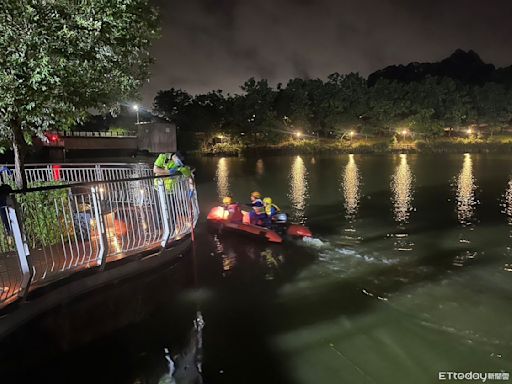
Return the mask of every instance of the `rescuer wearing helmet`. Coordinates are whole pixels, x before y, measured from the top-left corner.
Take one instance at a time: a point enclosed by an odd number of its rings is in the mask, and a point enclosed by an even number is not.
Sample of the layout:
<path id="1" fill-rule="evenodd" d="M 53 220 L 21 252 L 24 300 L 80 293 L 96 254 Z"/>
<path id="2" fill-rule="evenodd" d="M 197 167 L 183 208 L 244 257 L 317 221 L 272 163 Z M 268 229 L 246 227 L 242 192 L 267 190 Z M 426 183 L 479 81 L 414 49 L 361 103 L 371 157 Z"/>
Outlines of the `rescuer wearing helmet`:
<path id="1" fill-rule="evenodd" d="M 239 204 L 233 201 L 232 197 L 231 196 L 227 196 L 223 198 L 223 206 L 224 210 L 228 212 L 227 219 L 228 221 L 234 223 L 242 223 L 243 219 L 243 215 Z"/>
<path id="2" fill-rule="evenodd" d="M 261 195 L 259 192 L 255 191 L 250 194 L 251 204 L 252 209 L 249 215 L 250 219 L 250 223 L 256 225 L 264 226 L 267 216 L 265 212 L 265 208 L 262 200 L 261 199 Z"/>
<path id="3" fill-rule="evenodd" d="M 263 200 L 264 207 L 266 216 L 267 216 L 265 225 L 268 227 L 272 226 L 271 225 L 273 216 L 278 213 L 280 212 L 280 208 L 276 205 L 275 205 L 270 197 L 265 197 Z"/>

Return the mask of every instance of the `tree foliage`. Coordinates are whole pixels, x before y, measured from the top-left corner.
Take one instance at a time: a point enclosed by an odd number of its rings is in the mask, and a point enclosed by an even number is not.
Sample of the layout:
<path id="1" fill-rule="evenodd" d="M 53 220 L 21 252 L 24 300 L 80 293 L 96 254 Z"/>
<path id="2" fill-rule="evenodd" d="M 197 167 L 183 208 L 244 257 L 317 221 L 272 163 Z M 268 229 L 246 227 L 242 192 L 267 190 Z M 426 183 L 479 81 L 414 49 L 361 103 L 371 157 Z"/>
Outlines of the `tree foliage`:
<path id="1" fill-rule="evenodd" d="M 89 0 L 85 1 L 63 0 L 5 0 L 0 10 L 0 109 L 0 133 L 3 139 L 12 142 L 16 163 L 16 178 L 18 187 L 25 186 L 23 163 L 27 138 L 53 128 L 65 129 L 78 120 L 90 109 L 107 110 L 117 102 L 133 98 L 148 74 L 148 65 L 151 61 L 149 51 L 150 43 L 158 34 L 156 10 L 148 5 L 148 0 Z"/>
<path id="2" fill-rule="evenodd" d="M 491 82 L 483 84 L 468 84 L 449 77 L 427 77 L 418 81 L 404 82 L 382 78 L 370 87 L 365 79 L 354 73 L 343 75 L 334 73 L 325 80 L 293 78 L 284 86 L 280 83 L 273 89 L 266 80 L 249 79 L 242 85 L 240 94 L 226 95 L 219 91 L 214 92 L 214 102 L 208 103 L 206 109 L 204 101 L 212 98 L 212 94 L 192 96 L 181 90 L 162 91 L 156 96 L 154 107 L 157 112 L 176 123 L 187 132 L 231 133 L 242 140 L 250 140 L 254 143 L 267 142 L 271 143 L 282 137 L 288 137 L 296 130 L 315 137 L 341 137 L 351 130 L 377 135 L 394 135 L 398 129 L 407 128 L 413 133 L 428 137 L 442 134 L 445 128 L 455 128 L 475 124 L 486 124 L 492 129 L 510 125 L 512 118 L 512 91 L 507 85 Z"/>

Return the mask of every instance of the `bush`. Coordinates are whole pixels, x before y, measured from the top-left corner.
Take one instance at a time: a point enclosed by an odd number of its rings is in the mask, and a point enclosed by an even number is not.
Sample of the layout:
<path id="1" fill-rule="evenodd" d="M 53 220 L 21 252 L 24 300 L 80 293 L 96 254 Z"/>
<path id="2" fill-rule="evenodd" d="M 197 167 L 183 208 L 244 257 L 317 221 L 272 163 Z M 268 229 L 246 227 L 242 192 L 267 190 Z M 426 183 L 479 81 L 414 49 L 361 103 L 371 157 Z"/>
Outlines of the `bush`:
<path id="1" fill-rule="evenodd" d="M 17 194 L 16 199 L 19 207 L 19 211 L 21 222 L 28 244 L 30 248 L 35 248 L 53 245 L 59 243 L 62 235 L 74 237 L 72 213 L 69 208 L 68 193 L 69 189 L 57 189 L 54 190 L 31 192 L 24 194 Z M 7 228 L 8 222 L 7 215 L 2 218 L 4 228 L 0 232 L 0 251 L 5 252 L 16 250 L 15 249 L 10 228 Z M 2 209 L 2 215 L 8 212 Z M 58 185 L 58 183 L 50 183 L 53 185 Z"/>
<path id="2" fill-rule="evenodd" d="M 70 211 L 68 197 L 69 189 L 60 189 L 34 192 L 30 192 L 26 194 L 17 195 L 17 200 L 19 204 L 23 223 L 23 228 L 26 235 L 29 246 L 33 248 L 40 246 L 47 246 L 55 244 L 61 241 L 61 235 L 66 235 L 74 236 L 73 227 L 73 218 Z"/>
<path id="3" fill-rule="evenodd" d="M 235 143 L 219 143 L 209 146 L 204 146 L 202 150 L 204 154 L 213 155 L 234 156 L 238 156 L 242 151 L 243 145 Z"/>

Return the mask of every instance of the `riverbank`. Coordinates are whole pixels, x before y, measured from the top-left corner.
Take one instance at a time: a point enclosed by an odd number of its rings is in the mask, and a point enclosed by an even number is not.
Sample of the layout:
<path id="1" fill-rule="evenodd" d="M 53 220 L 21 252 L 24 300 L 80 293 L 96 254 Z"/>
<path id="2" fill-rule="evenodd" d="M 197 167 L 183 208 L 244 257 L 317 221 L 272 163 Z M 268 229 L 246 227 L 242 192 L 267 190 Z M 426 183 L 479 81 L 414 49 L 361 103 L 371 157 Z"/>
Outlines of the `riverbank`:
<path id="1" fill-rule="evenodd" d="M 512 152 L 512 136 L 496 136 L 491 138 L 442 138 L 398 141 L 387 137 L 352 140 L 336 140 L 314 139 L 292 140 L 276 144 L 260 145 L 251 145 L 220 143 L 206 149 L 199 150 L 198 154 L 209 156 L 237 156 L 241 155 L 294 154 L 337 153 L 393 153 L 397 152 L 418 153 L 507 153 Z"/>

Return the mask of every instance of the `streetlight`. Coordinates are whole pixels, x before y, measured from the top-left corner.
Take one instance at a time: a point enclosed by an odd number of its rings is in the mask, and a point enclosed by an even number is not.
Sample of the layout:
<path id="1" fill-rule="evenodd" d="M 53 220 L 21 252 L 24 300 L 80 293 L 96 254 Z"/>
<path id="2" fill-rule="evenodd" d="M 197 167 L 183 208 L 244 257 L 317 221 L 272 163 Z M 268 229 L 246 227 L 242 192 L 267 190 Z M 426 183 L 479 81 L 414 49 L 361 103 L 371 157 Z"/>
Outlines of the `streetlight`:
<path id="1" fill-rule="evenodd" d="M 139 118 L 139 106 L 136 104 L 135 103 L 132 107 L 133 110 L 136 111 L 137 120 L 137 124 L 139 124 L 140 123 Z"/>
<path id="2" fill-rule="evenodd" d="M 472 129 L 470 128 L 467 129 L 467 134 L 470 135 L 472 134 Z"/>
<path id="3" fill-rule="evenodd" d="M 404 141 L 405 139 L 405 138 L 408 132 L 406 129 L 403 129 L 401 132 L 403 136 Z"/>
<path id="4" fill-rule="evenodd" d="M 299 138 L 302 136 L 302 132 L 298 131 L 296 131 L 295 134 L 296 137 Z"/>

